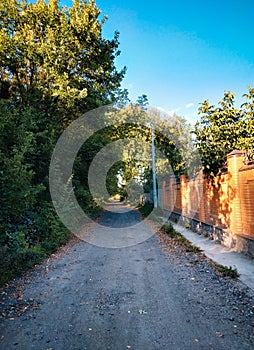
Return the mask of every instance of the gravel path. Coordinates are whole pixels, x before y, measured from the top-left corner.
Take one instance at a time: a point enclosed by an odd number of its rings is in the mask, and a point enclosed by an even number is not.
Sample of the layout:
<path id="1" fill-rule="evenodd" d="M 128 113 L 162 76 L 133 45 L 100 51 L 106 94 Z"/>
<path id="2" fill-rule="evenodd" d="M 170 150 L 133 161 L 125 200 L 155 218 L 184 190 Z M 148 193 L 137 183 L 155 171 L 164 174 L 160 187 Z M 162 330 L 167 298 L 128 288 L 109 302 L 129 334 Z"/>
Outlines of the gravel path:
<path id="1" fill-rule="evenodd" d="M 122 350 L 126 349 L 139 350 L 181 350 L 204 349 L 252 350 L 254 346 L 254 303 L 253 292 L 238 281 L 221 277 L 206 257 L 201 254 L 193 254 L 164 234 L 160 233 L 136 245 L 118 249 L 98 247 L 75 239 L 40 265 L 0 290 L 1 301 L 0 308 L 1 321 L 0 338 L 0 349 L 41 350 L 86 350 Z M 104 222 L 115 227 L 123 227 L 123 216 L 109 214 L 105 213 Z M 133 220 L 137 221 L 137 214 L 134 212 L 126 217 L 133 215 Z"/>

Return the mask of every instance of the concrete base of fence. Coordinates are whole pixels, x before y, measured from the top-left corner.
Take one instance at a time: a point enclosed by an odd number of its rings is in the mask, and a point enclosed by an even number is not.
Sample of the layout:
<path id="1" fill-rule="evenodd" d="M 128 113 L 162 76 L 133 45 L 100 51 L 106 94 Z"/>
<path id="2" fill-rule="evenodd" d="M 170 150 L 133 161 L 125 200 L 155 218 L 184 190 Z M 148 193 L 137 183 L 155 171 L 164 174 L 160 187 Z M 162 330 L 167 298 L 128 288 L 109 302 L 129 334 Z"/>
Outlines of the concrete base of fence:
<path id="1" fill-rule="evenodd" d="M 228 229 L 223 227 L 215 226 L 211 224 L 199 221 L 199 220 L 191 218 L 184 216 L 180 213 L 174 212 L 170 212 L 168 216 L 169 220 L 191 230 L 192 231 L 198 234 L 208 238 L 213 241 L 221 244 L 226 247 L 231 249 L 236 252 L 240 252 L 244 254 L 249 257 L 254 258 L 254 241 L 246 237 L 234 234 Z"/>

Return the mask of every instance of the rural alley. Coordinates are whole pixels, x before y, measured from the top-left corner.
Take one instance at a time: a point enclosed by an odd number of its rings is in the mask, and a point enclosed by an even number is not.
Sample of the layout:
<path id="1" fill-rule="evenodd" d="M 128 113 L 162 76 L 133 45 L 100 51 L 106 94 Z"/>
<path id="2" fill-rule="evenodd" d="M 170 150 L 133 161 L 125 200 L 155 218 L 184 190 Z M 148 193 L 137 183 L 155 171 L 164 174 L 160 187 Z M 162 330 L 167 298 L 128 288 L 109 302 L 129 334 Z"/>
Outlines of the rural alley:
<path id="1" fill-rule="evenodd" d="M 0 290 L 1 302 L 1 310 L 0 349 L 39 350 L 104 350 L 108 349 L 117 350 L 131 349 L 136 350 L 179 350 L 206 349 L 212 350 L 233 349 L 250 350 L 254 348 L 253 328 L 253 293 L 237 280 L 227 279 L 219 275 L 217 271 L 202 254 L 195 254 L 180 246 L 165 234 L 160 233 L 136 245 L 118 249 L 99 247 L 82 241 L 74 240 L 41 265 Z M 124 216 L 128 222 L 137 222 L 139 216 L 135 210 L 127 213 L 105 213 L 102 221 L 107 223 L 105 227 L 124 227 Z"/>

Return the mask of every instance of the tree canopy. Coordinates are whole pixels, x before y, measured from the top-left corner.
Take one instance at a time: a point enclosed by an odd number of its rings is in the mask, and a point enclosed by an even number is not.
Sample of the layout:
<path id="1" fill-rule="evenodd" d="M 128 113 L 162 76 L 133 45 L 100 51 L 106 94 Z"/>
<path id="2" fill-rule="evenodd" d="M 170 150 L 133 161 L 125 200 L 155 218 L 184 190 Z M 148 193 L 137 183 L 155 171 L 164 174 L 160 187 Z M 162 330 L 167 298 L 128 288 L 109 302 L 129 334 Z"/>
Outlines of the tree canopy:
<path id="1" fill-rule="evenodd" d="M 211 105 L 208 99 L 200 104 L 199 113 L 202 117 L 195 125 L 194 131 L 195 137 L 195 143 L 198 149 L 203 165 L 203 169 L 205 173 L 214 176 L 223 170 L 226 161 L 226 157 L 232 150 L 237 149 L 245 151 L 247 163 L 253 161 L 254 149 L 254 89 L 249 87 L 248 93 L 243 95 L 246 99 L 246 101 L 239 109 L 235 105 L 235 101 L 234 94 L 229 91 L 225 91 L 223 99 L 219 101 L 218 106 Z"/>
<path id="2" fill-rule="evenodd" d="M 58 138 L 63 130 L 74 120 L 87 111 L 125 98 L 126 92 L 121 90 L 121 81 L 125 73 L 125 67 L 118 72 L 114 61 L 119 54 L 119 35 L 118 31 L 110 41 L 102 36 L 102 28 L 106 20 L 94 1 L 74 0 L 72 7 L 67 8 L 60 5 L 58 0 L 29 2 L 22 0 L 2 0 L 0 4 L 0 159 L 1 166 L 0 177 L 1 206 L 0 211 L 0 247 L 1 261 L 0 274 L 3 282 L 12 274 L 33 263 L 53 250 L 67 239 L 67 231 L 59 221 L 52 205 L 49 193 L 48 174 L 51 155 Z M 93 154 L 105 144 L 105 140 L 99 140 L 79 155 L 82 162 L 77 161 L 77 175 L 87 168 Z M 85 205 L 92 210 L 96 206 L 92 201 L 87 188 L 81 184 L 78 195 Z"/>
<path id="3" fill-rule="evenodd" d="M 157 161 L 158 178 L 163 178 L 168 170 L 175 175 L 195 173 L 195 158 L 194 145 L 190 127 L 184 118 L 178 117 L 171 118 L 149 108 L 147 95 L 141 95 L 135 103 L 129 103 L 127 90 L 122 90 L 121 85 L 126 69 L 118 70 L 115 62 L 119 54 L 119 33 L 115 32 L 111 40 L 104 38 L 102 34 L 103 25 L 107 19 L 103 17 L 94 0 L 74 0 L 71 7 L 63 7 L 58 0 L 38 0 L 34 2 L 23 0 L 1 0 L 0 5 L 0 188 L 1 197 L 0 216 L 0 284 L 24 268 L 32 265 L 53 251 L 68 239 L 69 234 L 58 218 L 52 204 L 49 189 L 49 167 L 52 154 L 58 139 L 66 128 L 85 113 L 98 107 L 113 104 L 112 113 L 105 114 L 103 128 L 92 135 L 81 148 L 75 160 L 71 178 L 77 199 L 86 212 L 93 216 L 100 209 L 89 190 L 88 177 L 89 168 L 96 154 L 109 144 L 128 138 L 128 148 L 120 149 L 117 142 L 113 148 L 117 161 L 108 168 L 106 183 L 109 195 L 119 194 L 125 196 L 127 188 L 132 198 L 140 191 L 141 183 L 147 191 L 151 186 L 151 124 L 155 131 L 155 143 L 158 154 Z M 223 166 L 226 154 L 235 148 L 246 150 L 246 162 L 254 158 L 254 89 L 249 88 L 244 105 L 239 108 L 235 108 L 234 95 L 227 91 L 217 107 L 206 101 L 200 107 L 201 120 L 195 126 L 194 139 L 200 153 L 205 173 L 216 174 Z"/>

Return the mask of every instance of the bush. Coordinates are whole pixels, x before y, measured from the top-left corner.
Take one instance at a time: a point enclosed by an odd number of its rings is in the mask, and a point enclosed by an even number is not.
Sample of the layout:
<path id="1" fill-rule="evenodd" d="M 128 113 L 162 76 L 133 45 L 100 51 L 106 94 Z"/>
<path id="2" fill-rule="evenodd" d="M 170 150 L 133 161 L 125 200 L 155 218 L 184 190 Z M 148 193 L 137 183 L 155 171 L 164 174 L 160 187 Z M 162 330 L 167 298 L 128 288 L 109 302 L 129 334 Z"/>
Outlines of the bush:
<path id="1" fill-rule="evenodd" d="M 153 209 L 153 203 L 147 202 L 143 205 L 140 205 L 137 207 L 139 211 L 143 217 L 147 217 L 152 211 Z"/>
<path id="2" fill-rule="evenodd" d="M 51 203 L 43 203 L 42 206 L 35 211 L 30 211 L 13 224 L 0 224 L 0 286 L 10 279 L 20 274 L 25 270 L 32 267 L 36 264 L 40 263 L 45 257 L 56 251 L 58 247 L 66 243 L 70 237 L 70 233 L 60 221 Z"/>
<path id="3" fill-rule="evenodd" d="M 32 267 L 36 264 L 40 263 L 46 256 L 46 253 L 41 247 L 37 246 L 30 248 L 19 248 L 18 250 L 10 249 L 5 247 L 1 247 L 0 252 L 0 285 L 2 285 L 12 278 L 13 278 L 21 274 L 25 270 Z"/>

